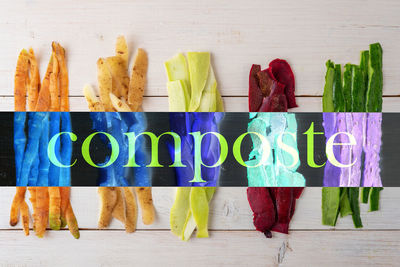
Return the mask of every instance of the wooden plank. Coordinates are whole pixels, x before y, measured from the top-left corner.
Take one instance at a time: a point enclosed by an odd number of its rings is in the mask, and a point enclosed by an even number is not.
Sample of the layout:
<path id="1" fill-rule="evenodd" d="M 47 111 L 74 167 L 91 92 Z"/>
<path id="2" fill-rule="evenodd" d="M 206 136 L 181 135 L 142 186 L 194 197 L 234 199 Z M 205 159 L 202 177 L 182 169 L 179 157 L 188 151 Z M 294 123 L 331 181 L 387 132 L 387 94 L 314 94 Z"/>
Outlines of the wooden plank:
<path id="1" fill-rule="evenodd" d="M 219 230 L 253 230 L 252 217 L 252 213 L 247 201 L 246 188 L 235 187 L 218 188 L 210 208 L 210 229 Z M 365 227 L 360 230 L 393 229 L 400 230 L 399 220 L 400 216 L 400 211 L 397 207 L 400 200 L 399 190 L 396 188 L 386 188 L 381 193 L 381 210 L 376 212 L 368 212 L 368 205 L 361 204 L 361 216 Z M 302 229 L 312 230 L 316 229 L 327 230 L 333 227 L 321 226 L 321 188 L 307 188 L 296 205 L 296 212 L 291 225 L 291 229 L 303 230 Z M 93 229 L 97 229 L 97 224 L 99 209 L 99 199 L 97 195 L 97 188 L 92 188 L 74 187 L 72 190 L 72 203 L 80 228 Z M 157 213 L 157 217 L 154 224 L 149 226 L 143 225 L 140 219 L 138 222 L 138 229 L 155 229 L 170 230 L 169 215 L 173 202 L 175 189 L 163 187 L 153 187 L 153 197 Z M 0 229 L 16 229 L 8 225 L 10 207 L 15 188 L 0 188 Z M 339 218 L 336 229 L 354 229 L 351 216 L 343 218 Z M 123 224 L 114 219 L 108 229 L 123 229 Z"/>
<path id="2" fill-rule="evenodd" d="M 400 231 L 390 231 L 346 232 L 340 231 L 297 231 L 288 235 L 277 234 L 271 239 L 266 239 L 263 235 L 253 231 L 223 231 L 211 232 L 211 238 L 201 239 L 193 238 L 187 242 L 181 241 L 170 233 L 165 231 L 139 231 L 135 234 L 129 235 L 119 231 L 81 231 L 81 240 L 74 240 L 67 231 L 49 233 L 45 239 L 41 240 L 34 236 L 26 237 L 13 231 L 0 231 L 0 246 L 6 248 L 12 248 L 15 254 L 6 249 L 0 250 L 0 256 L 3 265 L 22 266 L 71 266 L 84 263 L 88 266 L 202 266 L 257 266 L 348 266 L 356 263 L 361 266 L 394 266 L 400 259 Z"/>
<path id="3" fill-rule="evenodd" d="M 290 109 L 291 112 L 322 112 L 322 97 L 297 97 L 298 108 Z M 168 97 L 145 97 L 143 101 L 143 110 L 151 112 L 163 112 L 168 111 Z M 248 112 L 248 97 L 223 97 L 225 109 L 228 112 Z M 383 97 L 383 112 L 400 112 L 400 97 Z M 70 105 L 72 111 L 89 111 L 84 96 L 78 97 L 70 97 Z M 0 96 L 0 111 L 12 111 L 14 108 L 14 101 L 13 97 Z"/>
<path id="4" fill-rule="evenodd" d="M 223 96 L 247 96 L 248 75 L 251 64 L 256 63 L 265 65 L 276 57 L 288 59 L 295 71 L 298 95 L 321 95 L 324 82 L 325 61 L 331 59 L 338 63 L 358 63 L 360 50 L 367 49 L 370 43 L 378 41 L 382 43 L 384 51 L 384 95 L 399 95 L 400 73 L 399 57 L 400 29 L 400 2 L 396 0 L 372 1 L 356 0 L 352 1 L 338 0 L 327 3 L 320 1 L 274 1 L 257 0 L 244 3 L 239 0 L 207 1 L 188 0 L 184 2 L 156 0 L 152 1 L 135 1 L 121 0 L 83 1 L 77 0 L 57 2 L 57 9 L 52 1 L 33 1 L 17 0 L 0 3 L 0 27 L 2 47 L 0 57 L 0 87 L 4 95 L 12 95 L 14 70 L 19 50 L 33 46 L 40 59 L 42 77 L 49 57 L 51 41 L 56 40 L 60 42 L 66 47 L 70 76 L 70 95 L 82 95 L 82 87 L 87 83 L 96 84 L 96 61 L 99 57 L 112 55 L 115 40 L 118 34 L 126 34 L 131 50 L 141 46 L 148 51 L 150 60 L 147 96 L 166 96 L 165 85 L 166 79 L 162 63 L 179 51 L 211 51 L 213 63 Z"/>

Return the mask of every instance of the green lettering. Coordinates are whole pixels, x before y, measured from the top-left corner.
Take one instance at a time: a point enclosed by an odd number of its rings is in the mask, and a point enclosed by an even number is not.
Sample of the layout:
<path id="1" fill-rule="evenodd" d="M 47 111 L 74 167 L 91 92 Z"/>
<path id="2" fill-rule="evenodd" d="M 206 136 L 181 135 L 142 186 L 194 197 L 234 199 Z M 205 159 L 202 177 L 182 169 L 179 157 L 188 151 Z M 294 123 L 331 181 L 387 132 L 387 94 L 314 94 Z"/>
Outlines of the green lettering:
<path id="1" fill-rule="evenodd" d="M 75 161 L 70 165 L 64 165 L 58 160 L 56 155 L 55 152 L 55 145 L 57 141 L 58 138 L 63 134 L 68 134 L 70 137 L 71 141 L 75 141 L 77 140 L 77 136 L 73 133 L 69 132 L 62 132 L 60 133 L 55 135 L 50 139 L 47 152 L 49 159 L 51 163 L 58 167 L 65 168 L 72 167 L 77 162 L 76 158 Z"/>
<path id="2" fill-rule="evenodd" d="M 314 132 L 314 122 L 312 122 L 309 129 L 304 133 L 303 134 L 307 135 L 307 162 L 310 167 L 314 168 L 318 168 L 322 167 L 327 163 L 325 162 L 321 165 L 316 164 L 314 158 L 314 135 L 320 134 L 318 135 L 325 134 L 322 132 Z"/>
<path id="3" fill-rule="evenodd" d="M 199 131 L 197 132 L 188 133 L 193 136 L 194 140 L 194 178 L 189 182 L 207 182 L 201 178 L 201 166 L 204 166 L 209 168 L 213 168 L 219 166 L 226 160 L 228 153 L 228 145 L 226 139 L 220 134 L 216 132 L 207 132 L 201 135 Z M 207 134 L 211 134 L 217 137 L 218 138 L 221 149 L 220 156 L 217 162 L 214 164 L 210 166 L 203 163 L 201 155 L 201 146 L 203 137 L 207 135 Z M 211 148 L 206 148 L 209 149 Z"/>
<path id="4" fill-rule="evenodd" d="M 140 167 L 135 160 L 135 146 L 137 138 L 142 135 L 146 135 L 150 137 L 151 143 L 151 161 L 149 165 L 146 165 L 146 167 L 164 167 L 159 163 L 158 156 L 158 146 L 160 138 L 165 135 L 169 135 L 173 137 L 174 141 L 174 160 L 173 164 L 168 167 L 186 167 L 181 161 L 181 140 L 180 136 L 176 133 L 172 132 L 166 132 L 157 137 L 156 135 L 150 132 L 145 132 L 141 133 L 136 136 L 136 134 L 132 132 L 129 133 L 123 133 L 128 137 L 129 147 L 129 156 L 128 163 L 123 167 Z"/>
<path id="5" fill-rule="evenodd" d="M 82 145 L 82 154 L 86 162 L 90 165 L 94 167 L 100 168 L 104 168 L 109 166 L 114 163 L 117 158 L 118 158 L 119 152 L 119 147 L 118 143 L 115 138 L 111 135 L 107 133 L 103 132 L 95 132 L 88 136 L 84 141 Z M 104 165 L 97 165 L 92 161 L 89 150 L 91 141 L 96 134 L 103 134 L 110 140 L 111 146 L 111 155 L 109 161 Z"/>

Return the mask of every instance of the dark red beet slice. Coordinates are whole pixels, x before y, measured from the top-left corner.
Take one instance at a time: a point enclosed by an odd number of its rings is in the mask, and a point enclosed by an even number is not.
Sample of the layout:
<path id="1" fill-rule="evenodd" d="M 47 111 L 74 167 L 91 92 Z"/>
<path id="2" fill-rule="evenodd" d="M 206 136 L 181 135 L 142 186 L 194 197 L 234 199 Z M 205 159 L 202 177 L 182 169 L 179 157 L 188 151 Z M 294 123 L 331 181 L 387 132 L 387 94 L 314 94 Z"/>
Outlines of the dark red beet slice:
<path id="1" fill-rule="evenodd" d="M 259 65 L 253 64 L 249 75 L 249 97 L 248 101 L 249 105 L 249 111 L 252 112 L 257 112 L 259 109 L 261 105 L 263 100 L 263 96 L 260 88 L 258 82 L 257 73 L 261 71 L 261 66 Z"/>
<path id="2" fill-rule="evenodd" d="M 297 199 L 301 196 L 302 191 L 303 193 L 304 187 L 293 187 L 293 194 L 296 200 Z"/>
<path id="3" fill-rule="evenodd" d="M 294 197 L 293 196 L 291 209 L 290 216 L 290 220 L 291 220 L 294 214 L 296 206 L 296 198 Z"/>
<path id="4" fill-rule="evenodd" d="M 303 187 L 294 187 L 293 190 L 293 197 L 291 211 L 290 218 L 291 220 L 293 216 L 295 211 L 296 201 L 298 199 L 299 199 L 304 189 Z"/>
<path id="5" fill-rule="evenodd" d="M 277 187 L 275 196 L 276 200 L 275 205 L 276 205 L 277 217 L 277 221 L 273 226 L 272 230 L 275 231 L 283 233 L 288 234 L 289 224 L 292 210 L 291 209 L 294 196 L 293 198 L 293 189 L 289 187 Z"/>
<path id="6" fill-rule="evenodd" d="M 272 112 L 286 112 L 288 108 L 297 107 L 294 94 L 295 87 L 294 76 L 289 64 L 283 60 L 277 59 L 271 62 L 268 69 L 261 71 L 260 65 L 254 65 L 250 71 L 249 88 L 249 111 Z M 250 206 L 254 214 L 253 222 L 257 230 L 263 232 L 268 239 L 272 237 L 271 230 L 283 233 L 288 234 L 289 224 L 295 211 L 296 201 L 300 196 L 304 188 L 299 187 L 289 188 L 281 187 L 269 188 L 263 187 L 251 188 L 247 188 L 247 195 Z"/>
<path id="7" fill-rule="evenodd" d="M 273 78 L 274 78 L 279 82 L 285 85 L 285 90 L 284 90 L 286 97 L 288 105 L 288 108 L 292 108 L 297 107 L 295 96 L 295 80 L 294 75 L 290 66 L 287 62 L 287 61 L 280 59 L 276 59 L 271 62 L 270 61 L 269 67 L 272 74 L 273 74 Z"/>
<path id="8" fill-rule="evenodd" d="M 285 95 L 280 93 L 284 91 L 284 85 L 280 84 L 278 82 L 274 84 L 276 85 L 273 89 L 273 91 L 269 97 L 265 98 L 264 99 L 259 111 L 264 112 L 286 112 L 288 108 L 286 97 Z"/>
<path id="9" fill-rule="evenodd" d="M 285 96 L 286 95 L 274 95 L 270 97 L 270 106 L 269 108 L 271 112 L 286 112 L 288 111 L 288 107 L 287 100 Z"/>
<path id="10" fill-rule="evenodd" d="M 268 188 L 264 187 L 248 187 L 247 190 L 247 195 L 248 201 L 253 212 L 253 223 L 257 230 L 263 232 L 268 238 L 272 237 L 270 231 L 275 222 L 276 218 L 274 202 L 273 202 Z"/>
<path id="11" fill-rule="evenodd" d="M 268 74 L 268 69 L 260 71 L 257 73 L 258 83 L 262 93 L 263 97 L 266 97 L 270 96 L 271 93 L 277 82 L 271 78 L 269 72 Z"/>

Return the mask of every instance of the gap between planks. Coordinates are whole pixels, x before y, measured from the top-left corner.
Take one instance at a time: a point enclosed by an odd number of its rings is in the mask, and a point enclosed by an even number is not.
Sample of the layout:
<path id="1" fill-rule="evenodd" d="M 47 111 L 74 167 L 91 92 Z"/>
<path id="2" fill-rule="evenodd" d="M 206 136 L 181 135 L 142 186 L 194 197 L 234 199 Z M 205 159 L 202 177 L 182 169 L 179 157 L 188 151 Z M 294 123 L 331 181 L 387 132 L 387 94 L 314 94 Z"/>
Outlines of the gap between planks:
<path id="1" fill-rule="evenodd" d="M 289 234 L 292 232 L 400 232 L 400 229 L 340 229 L 332 228 L 330 229 L 289 229 Z M 125 229 L 111 229 L 85 228 L 79 228 L 79 231 L 105 232 L 125 232 Z M 226 229 L 222 230 L 214 229 L 208 229 L 209 232 L 259 232 L 254 229 Z M 133 234 L 136 232 L 171 232 L 172 235 L 171 229 L 138 229 L 134 232 L 128 234 Z M 22 232 L 23 230 L 19 228 L 4 228 L 0 230 L 0 232 L 4 231 L 5 232 Z M 69 231 L 68 227 L 63 229 L 57 230 L 53 230 L 47 227 L 46 232 L 50 232 Z M 33 232 L 33 228 L 30 228 L 30 231 Z M 277 231 L 272 233 L 278 233 Z"/>

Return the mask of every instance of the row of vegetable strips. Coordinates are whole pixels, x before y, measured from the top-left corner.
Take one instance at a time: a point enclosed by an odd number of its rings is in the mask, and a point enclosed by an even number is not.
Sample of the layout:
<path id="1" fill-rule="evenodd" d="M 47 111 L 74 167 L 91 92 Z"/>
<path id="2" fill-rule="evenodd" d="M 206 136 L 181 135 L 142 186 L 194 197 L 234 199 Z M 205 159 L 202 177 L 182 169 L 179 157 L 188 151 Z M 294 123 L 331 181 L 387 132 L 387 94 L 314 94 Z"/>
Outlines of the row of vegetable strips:
<path id="1" fill-rule="evenodd" d="M 54 165 L 50 165 L 47 155 L 49 136 L 61 131 L 71 132 L 71 123 L 69 109 L 68 75 L 64 49 L 60 44 L 52 42 L 52 52 L 45 76 L 41 84 L 40 79 L 38 64 L 33 50 L 22 50 L 18 58 L 15 76 L 15 89 L 14 93 L 15 107 L 14 128 L 16 138 L 14 140 L 15 160 L 17 184 L 16 193 L 12 203 L 10 215 L 10 225 L 14 226 L 18 223 L 20 213 L 25 234 L 29 234 L 30 221 L 29 208 L 25 200 L 26 186 L 29 186 L 30 198 L 33 210 L 33 229 L 38 237 L 43 237 L 48 225 L 54 230 L 59 230 L 67 225 L 72 235 L 76 238 L 80 236 L 77 222 L 70 201 L 70 168 L 60 168 Z M 56 146 L 56 153 L 65 165 L 70 165 L 72 150 L 72 141 L 64 135 Z M 25 113 L 26 109 L 38 112 Z M 50 115 L 44 111 L 53 111 Z M 64 187 L 46 187 L 59 185 Z M 60 113 L 56 111 L 65 111 Z"/>
<path id="2" fill-rule="evenodd" d="M 224 111 L 222 100 L 217 88 L 217 83 L 210 60 L 210 53 L 204 52 L 189 52 L 186 59 L 183 54 L 178 54 L 165 63 L 168 80 L 167 85 L 170 111 L 196 111 L 200 113 L 170 113 L 171 130 L 183 136 L 182 153 L 184 168 L 175 168 L 176 172 L 177 185 L 186 187 L 178 187 L 176 193 L 175 200 L 170 213 L 171 231 L 181 239 L 187 241 L 197 228 L 197 237 L 208 237 L 208 227 L 209 205 L 215 192 L 220 171 L 220 167 L 202 167 L 198 170 L 193 163 L 195 147 L 192 136 L 188 132 L 199 132 L 203 134 L 210 132 L 218 132 L 218 124 L 222 117 L 222 113 L 213 113 Z M 219 142 L 216 136 L 206 135 L 201 145 L 204 151 L 201 156 L 205 164 L 212 166 L 218 160 L 220 153 Z M 187 182 L 194 176 L 196 171 L 201 172 L 201 176 L 205 182 L 200 184 Z M 169 152 L 174 159 L 174 147 L 171 143 Z"/>
<path id="3" fill-rule="evenodd" d="M 253 222 L 256 229 L 264 233 L 267 238 L 272 238 L 272 231 L 288 234 L 289 226 L 295 210 L 296 200 L 300 197 L 305 185 L 305 177 L 296 171 L 300 164 L 295 158 L 282 150 L 278 144 L 281 140 L 276 137 L 281 136 L 290 147 L 295 151 L 298 159 L 297 138 L 297 126 L 295 114 L 284 113 L 289 109 L 297 106 L 295 98 L 295 79 L 290 66 L 285 60 L 276 59 L 269 63 L 268 69 L 261 70 L 261 65 L 253 65 L 250 71 L 249 80 L 249 111 L 255 113 L 250 113 L 250 122 L 248 126 L 248 132 L 253 132 L 265 137 L 270 143 L 268 161 L 261 165 L 265 147 L 261 143 L 259 136 L 252 136 L 253 149 L 249 155 L 248 165 L 258 167 L 247 168 L 248 186 L 255 186 L 247 188 L 247 198 L 253 213 Z M 294 184 L 300 187 L 280 187 Z M 260 112 L 278 112 L 280 113 L 260 113 Z"/>
<path id="4" fill-rule="evenodd" d="M 129 51 L 125 38 L 121 36 L 117 39 L 114 56 L 98 59 L 97 63 L 99 91 L 100 99 L 91 86 L 85 86 L 84 92 L 90 111 L 94 111 L 91 115 L 94 130 L 110 134 L 115 137 L 119 144 L 127 144 L 129 140 L 122 134 L 128 130 L 134 132 L 142 132 L 146 127 L 146 122 L 142 113 L 138 113 L 141 109 L 148 65 L 147 53 L 142 49 L 137 49 L 130 77 L 128 73 L 129 59 Z M 137 200 L 141 209 L 143 223 L 147 225 L 152 224 L 155 218 L 155 210 L 153 204 L 150 178 L 150 169 L 143 167 L 136 168 L 134 172 L 131 168 L 124 168 L 128 153 L 122 150 L 114 164 L 103 168 L 99 168 L 99 184 L 103 186 L 98 188 L 101 204 L 98 225 L 100 229 L 107 228 L 114 217 L 125 225 L 126 232 L 130 233 L 136 230 L 138 213 Z M 136 147 L 137 163 L 147 162 L 148 156 L 143 148 L 143 142 L 137 142 L 140 144 Z M 129 184 L 134 184 L 141 187 L 130 188 L 125 186 Z M 107 157 L 103 165 L 110 161 Z M 120 149 L 126 149 L 126 145 Z M 106 139 L 102 141 L 107 143 Z"/>
<path id="5" fill-rule="evenodd" d="M 20 112 L 14 116 L 14 144 L 17 187 L 10 214 L 10 225 L 17 225 L 20 213 L 25 233 L 29 233 L 29 207 L 25 200 L 26 185 L 29 189 L 33 212 L 33 228 L 39 237 L 43 237 L 47 226 L 55 230 L 68 226 L 74 237 L 79 239 L 79 229 L 69 200 L 70 168 L 61 168 L 49 163 L 46 149 L 51 136 L 61 132 L 70 132 L 72 127 L 69 113 L 57 111 L 69 111 L 68 92 L 68 75 L 64 49 L 55 41 L 52 45 L 52 55 L 43 82 L 40 83 L 38 64 L 32 50 L 22 50 L 18 58 L 15 76 L 15 111 L 38 111 L 30 113 Z M 144 167 L 151 157 L 145 149 L 145 139 L 137 139 L 135 150 L 135 161 L 141 167 L 123 168 L 128 159 L 127 146 L 131 139 L 124 132 L 144 132 L 148 124 L 141 108 L 145 88 L 148 63 L 147 53 L 142 49 L 137 49 L 132 68 L 129 74 L 129 51 L 125 38 L 121 36 L 117 40 L 114 56 L 101 58 L 97 61 L 98 81 L 98 94 L 92 86 L 86 85 L 83 91 L 88 104 L 93 131 L 111 134 L 117 141 L 123 151 L 116 156 L 111 153 L 98 167 L 98 192 L 100 200 L 99 228 L 107 228 L 113 218 L 122 222 L 127 232 L 135 232 L 139 205 L 144 225 L 152 224 L 157 216 L 153 203 L 151 185 L 151 168 Z M 175 176 L 178 187 L 170 213 L 171 231 L 181 239 L 187 241 L 196 229 L 197 237 L 209 237 L 208 228 L 210 205 L 216 190 L 221 169 L 214 164 L 219 160 L 221 150 L 218 137 L 219 125 L 223 117 L 224 107 L 208 52 L 189 52 L 185 55 L 180 53 L 165 62 L 170 116 L 170 130 L 181 135 L 181 162 L 187 167 L 175 168 Z M 254 216 L 253 221 L 256 228 L 270 238 L 273 231 L 287 234 L 296 205 L 305 187 L 305 178 L 297 170 L 300 165 L 298 158 L 296 113 L 287 113 L 289 108 L 297 107 L 295 96 L 295 78 L 289 63 L 282 59 L 274 59 L 264 71 L 260 65 L 252 65 L 249 77 L 249 118 L 248 131 L 264 137 L 269 141 L 269 157 L 265 162 L 262 140 L 255 135 L 251 135 L 253 148 L 246 163 L 248 184 L 247 197 Z M 323 117 L 326 139 L 336 132 L 350 131 L 358 139 L 356 147 L 335 147 L 334 154 L 339 160 L 352 162 L 355 158 L 365 158 L 365 162 L 355 164 L 350 168 L 338 168 L 327 162 L 324 171 L 324 187 L 322 191 L 322 224 L 334 226 L 338 216 L 352 215 L 355 227 L 362 227 L 359 204 L 360 194 L 362 203 L 370 203 L 370 211 L 379 209 L 379 194 L 382 184 L 380 179 L 379 158 L 381 139 L 380 125 L 382 120 L 381 113 L 325 113 Z M 369 51 L 362 51 L 360 65 L 346 64 L 343 74 L 341 66 L 328 60 L 323 99 L 323 112 L 380 112 L 382 108 L 382 47 L 378 44 L 372 44 Z M 63 133 L 59 141 L 55 143 L 56 157 L 64 165 L 70 165 L 72 152 L 72 142 L 69 135 Z M 204 136 L 200 149 L 196 149 L 191 132 L 198 132 Z M 201 157 L 205 166 L 194 165 L 195 151 L 202 151 Z M 171 159 L 175 160 L 176 143 L 168 142 L 168 149 Z M 286 143 L 293 153 L 289 154 L 279 146 L 280 141 Z M 104 134 L 99 137 L 107 147 L 112 145 Z M 204 182 L 190 182 L 199 172 Z M 350 141 L 341 136 L 341 142 Z M 107 165 L 111 158 L 115 164 Z"/>
<path id="6" fill-rule="evenodd" d="M 370 204 L 370 211 L 375 211 L 379 209 L 379 193 L 383 189 L 380 175 L 379 156 L 382 134 L 381 130 L 382 116 L 382 96 L 383 82 L 382 63 L 382 47 L 378 42 L 370 45 L 369 50 L 362 51 L 359 65 L 345 64 L 343 75 L 341 65 L 328 60 L 326 64 L 327 68 L 323 98 L 323 112 L 341 112 L 339 113 L 324 113 L 324 126 L 327 139 L 335 132 L 350 132 L 356 139 L 356 146 L 335 147 L 335 156 L 342 162 L 349 163 L 356 162 L 350 168 L 339 168 L 327 162 L 324 171 L 324 187 L 322 191 L 322 224 L 335 227 L 339 213 L 341 217 L 352 215 L 354 225 L 357 229 L 363 227 L 360 215 L 359 201 Z M 340 136 L 341 143 L 349 143 L 347 136 Z M 365 158 L 363 163 L 361 158 Z M 358 186 L 362 186 L 361 190 Z"/>

